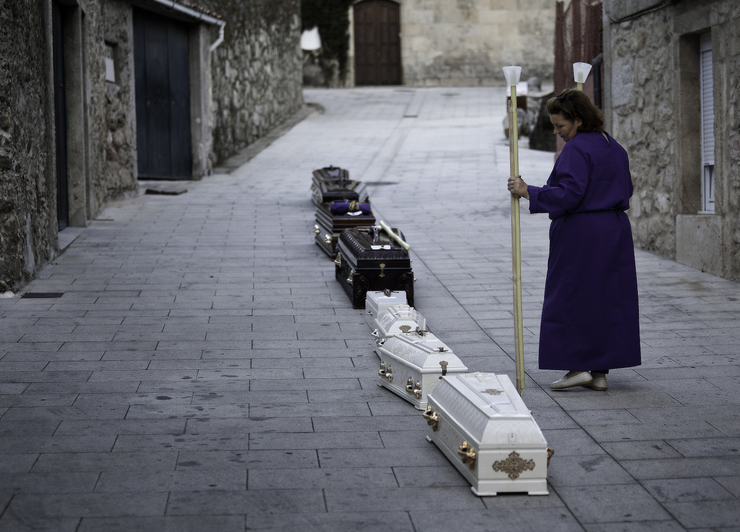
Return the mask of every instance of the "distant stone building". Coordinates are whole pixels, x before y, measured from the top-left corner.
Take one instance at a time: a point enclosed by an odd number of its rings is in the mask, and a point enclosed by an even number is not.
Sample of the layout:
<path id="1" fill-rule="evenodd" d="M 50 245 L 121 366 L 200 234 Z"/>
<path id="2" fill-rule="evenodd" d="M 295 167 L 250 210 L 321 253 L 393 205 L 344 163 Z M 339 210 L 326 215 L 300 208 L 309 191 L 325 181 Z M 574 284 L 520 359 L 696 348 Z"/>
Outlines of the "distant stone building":
<path id="1" fill-rule="evenodd" d="M 551 81 L 553 70 L 553 34 L 555 11 L 552 0 L 533 0 L 526 2 L 506 0 L 358 0 L 351 8 L 349 66 L 348 85 L 378 85 L 399 84 L 419 86 L 474 85 L 502 84 L 504 79 L 501 67 L 514 64 L 522 66 L 524 79 L 534 76 Z"/>
<path id="2" fill-rule="evenodd" d="M 197 179 L 208 174 L 215 163 L 233 154 L 267 132 L 301 107 L 300 0 L 253 0 L 245 3 L 226 0 L 206 0 L 199 5 L 179 0 L 16 0 L 0 3 L 0 151 L 0 293 L 21 287 L 40 267 L 59 253 L 58 234 L 67 227 L 85 227 L 109 200 L 138 192 L 138 179 Z"/>
<path id="3" fill-rule="evenodd" d="M 740 3 L 734 0 L 604 0 L 604 46 L 605 112 L 611 132 L 629 151 L 635 191 L 629 212 L 637 246 L 673 258 L 679 262 L 722 277 L 740 281 L 740 82 Z"/>

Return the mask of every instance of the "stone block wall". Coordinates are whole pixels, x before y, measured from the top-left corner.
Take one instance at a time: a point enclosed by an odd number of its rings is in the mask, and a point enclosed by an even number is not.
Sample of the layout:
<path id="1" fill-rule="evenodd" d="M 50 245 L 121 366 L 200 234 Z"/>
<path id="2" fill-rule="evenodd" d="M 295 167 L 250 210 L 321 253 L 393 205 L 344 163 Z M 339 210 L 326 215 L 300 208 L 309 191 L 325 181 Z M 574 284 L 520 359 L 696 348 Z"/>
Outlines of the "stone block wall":
<path id="1" fill-rule="evenodd" d="M 629 212 L 636 246 L 672 258 L 696 268 L 731 279 L 740 279 L 740 84 L 740 5 L 733 1 L 700 0 L 675 4 L 668 2 L 653 2 L 645 12 L 636 12 L 624 1 L 606 1 L 605 33 L 606 105 L 605 113 L 611 134 L 628 150 L 635 189 Z M 701 146 L 698 53 L 699 34 L 711 32 L 713 44 L 714 114 L 715 120 L 715 214 L 701 214 Z M 615 21 L 617 13 L 624 19 Z"/>
<path id="2" fill-rule="evenodd" d="M 47 34 L 51 31 L 43 4 L 34 0 L 0 3 L 0 68 L 0 294 L 33 275 L 37 267 L 53 257 L 56 247 L 56 184 L 54 180 L 53 127 L 53 111 L 50 100 L 49 79 L 45 58 L 47 54 Z"/>
<path id="3" fill-rule="evenodd" d="M 612 27 L 612 51 L 611 62 L 612 82 L 609 88 L 612 103 L 609 127 L 614 138 L 623 145 L 629 154 L 634 190 L 629 213 L 631 219 L 635 241 L 639 247 L 675 257 L 675 223 L 676 207 L 674 193 L 677 177 L 676 159 L 678 148 L 674 100 L 676 96 L 670 71 L 673 63 L 671 42 L 672 32 L 672 20 L 668 11 L 663 11 Z"/>
<path id="4" fill-rule="evenodd" d="M 212 53 L 213 137 L 213 162 L 222 161 L 264 135 L 303 106 L 302 88 L 303 80 L 303 54 L 300 48 L 301 21 L 300 16 L 300 0 L 252 0 L 248 2 L 237 0 L 203 0 L 198 3 L 218 13 L 227 22 L 224 42 Z"/>
<path id="5" fill-rule="evenodd" d="M 84 184 L 80 183 L 80 198 L 85 198 L 85 207 L 84 216 L 74 225 L 84 227 L 98 214 L 105 204 L 125 191 L 132 191 L 136 189 L 136 183 L 131 180 L 121 180 L 117 172 L 112 172 L 107 163 L 107 149 L 109 145 L 110 126 L 108 119 L 109 106 L 105 76 L 105 49 L 104 34 L 105 30 L 104 3 L 87 0 L 82 28 L 83 34 L 82 42 L 84 47 L 82 58 L 83 66 L 82 76 L 86 85 L 84 109 L 85 130 L 77 133 L 86 136 L 85 163 Z"/>
<path id="6" fill-rule="evenodd" d="M 423 86 L 450 85 L 487 85 L 504 83 L 501 66 L 516 64 L 523 67 L 523 79 L 536 76 L 543 80 L 552 80 L 554 53 L 554 30 L 555 8 L 551 0 L 534 0 L 527 2 L 512 0 L 402 0 L 401 24 L 402 28 L 402 60 L 404 84 Z"/>
<path id="7" fill-rule="evenodd" d="M 712 25 L 712 37 L 714 42 L 715 68 L 717 75 L 714 92 L 715 100 L 715 118 L 720 125 L 715 130 L 715 143 L 717 150 L 715 157 L 717 186 L 716 194 L 719 198 L 719 204 L 717 208 L 722 220 L 722 275 L 740 281 L 740 30 L 740 3 L 732 1 L 726 1 L 715 6 L 710 14 Z"/>
<path id="8" fill-rule="evenodd" d="M 101 150 L 105 155 L 102 161 L 103 168 L 96 189 L 96 202 L 99 206 L 105 201 L 135 191 L 137 187 L 135 105 L 135 94 L 133 56 L 133 16 L 130 2 L 126 0 L 106 0 L 104 6 L 103 53 L 113 60 L 115 81 L 104 83 L 104 131 L 101 139 L 102 143 Z"/>

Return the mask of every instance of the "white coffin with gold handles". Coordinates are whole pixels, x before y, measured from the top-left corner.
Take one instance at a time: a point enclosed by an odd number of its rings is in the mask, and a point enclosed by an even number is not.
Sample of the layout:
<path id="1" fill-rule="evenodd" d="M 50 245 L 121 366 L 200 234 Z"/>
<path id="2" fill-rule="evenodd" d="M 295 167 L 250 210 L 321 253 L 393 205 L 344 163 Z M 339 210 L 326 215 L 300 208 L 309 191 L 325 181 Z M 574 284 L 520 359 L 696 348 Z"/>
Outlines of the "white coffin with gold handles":
<path id="1" fill-rule="evenodd" d="M 417 310 L 410 306 L 406 305 L 396 305 L 387 307 L 383 312 L 381 312 L 375 320 L 376 326 L 372 333 L 379 345 L 386 341 L 389 337 L 403 334 L 414 333 L 418 334 L 427 332 L 426 327 L 426 320 Z"/>
<path id="2" fill-rule="evenodd" d="M 366 311 L 365 318 L 368 325 L 372 330 L 377 329 L 376 319 L 389 307 L 397 305 L 407 305 L 406 291 L 392 291 L 388 289 L 383 291 L 368 291 L 366 295 L 365 309 Z"/>
<path id="3" fill-rule="evenodd" d="M 433 390 L 442 377 L 449 374 L 465 373 L 469 370 L 452 351 L 432 333 L 419 331 L 390 336 L 376 346 L 375 351 L 380 358 L 380 368 L 378 372 L 378 385 L 386 388 L 413 404 L 417 409 L 424 410 L 427 405 L 427 397 Z"/>
<path id="4" fill-rule="evenodd" d="M 423 415 L 429 425 L 427 439 L 436 444 L 449 460 L 472 485 L 472 491 L 479 496 L 489 496 L 504 492 L 524 492 L 530 495 L 547 495 L 547 465 L 552 454 L 540 429 L 508 376 L 489 373 L 469 373 L 446 376 L 440 381 L 428 398 L 428 406 Z"/>

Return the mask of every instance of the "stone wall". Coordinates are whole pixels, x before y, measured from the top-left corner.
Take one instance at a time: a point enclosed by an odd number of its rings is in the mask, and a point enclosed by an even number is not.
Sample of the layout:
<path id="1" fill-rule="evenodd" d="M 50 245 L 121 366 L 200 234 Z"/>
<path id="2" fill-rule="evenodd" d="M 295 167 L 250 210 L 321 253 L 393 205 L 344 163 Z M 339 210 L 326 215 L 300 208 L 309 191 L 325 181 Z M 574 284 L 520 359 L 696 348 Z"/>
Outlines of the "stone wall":
<path id="1" fill-rule="evenodd" d="M 300 16 L 300 0 L 254 0 L 247 2 L 236 0 L 203 0 L 198 3 L 219 14 L 226 22 L 224 42 L 212 53 L 214 163 L 226 159 L 264 135 L 303 106 L 302 83 L 303 56 L 300 46 L 301 21 Z"/>
<path id="2" fill-rule="evenodd" d="M 82 74 L 86 86 L 85 117 L 87 131 L 80 131 L 86 138 L 86 145 L 85 155 L 87 168 L 79 196 L 86 201 L 84 217 L 75 225 L 84 227 L 94 218 L 108 201 L 119 196 L 124 191 L 132 191 L 136 189 L 136 183 L 130 179 L 121 181 L 119 174 L 111 169 L 108 164 L 107 148 L 110 144 L 109 103 L 105 78 L 105 36 L 104 2 L 88 0 L 84 15 L 83 36 L 82 42 L 84 47 L 83 58 L 84 70 Z"/>
<path id="3" fill-rule="evenodd" d="M 675 96 L 672 77 L 669 73 L 673 63 L 670 42 L 672 30 L 672 18 L 666 10 L 612 27 L 612 82 L 610 90 L 612 108 L 610 128 L 611 133 L 629 152 L 633 183 L 635 188 L 629 213 L 636 243 L 639 247 L 675 257 L 675 210 L 674 191 L 677 175 L 675 164 L 678 148 L 675 117 L 673 110 Z"/>
<path id="4" fill-rule="evenodd" d="M 722 251 L 723 275 L 732 279 L 740 280 L 740 82 L 740 4 L 733 1 L 726 1 L 713 7 L 711 15 L 715 70 L 718 79 L 715 83 L 715 118 L 720 125 L 715 130 L 715 140 L 717 151 L 715 156 L 717 187 L 716 194 L 719 198 L 717 209 L 722 219 Z"/>
<path id="5" fill-rule="evenodd" d="M 105 23 L 103 36 L 104 54 L 113 60 L 115 81 L 104 83 L 105 113 L 105 129 L 102 138 L 102 151 L 105 155 L 100 179 L 96 188 L 96 201 L 98 205 L 107 200 L 137 190 L 135 103 L 135 90 L 133 74 L 133 18 L 130 2 L 125 0 L 106 0 L 104 6 Z"/>
<path id="6" fill-rule="evenodd" d="M 628 213 L 632 222 L 635 243 L 638 247 L 661 254 L 702 270 L 733 279 L 740 279 L 740 134 L 738 130 L 740 97 L 740 6 L 734 1 L 698 0 L 694 2 L 642 2 L 643 13 L 631 11 L 627 1 L 605 1 L 606 13 L 605 22 L 606 116 L 611 133 L 629 152 L 635 192 Z M 701 214 L 701 134 L 699 125 L 698 35 L 711 30 L 713 45 L 714 112 L 715 120 L 715 214 Z"/>
<path id="7" fill-rule="evenodd" d="M 46 57 L 47 53 L 47 36 L 51 30 L 43 4 L 34 0 L 0 2 L 0 70 L 0 293 L 7 291 L 32 276 L 39 266 L 53 257 L 56 247 L 56 190 L 53 149 L 53 122 Z"/>
<path id="8" fill-rule="evenodd" d="M 552 0 L 533 0 L 526 2 L 514 0 L 395 0 L 401 4 L 402 64 L 404 84 L 417 86 L 464 85 L 488 85 L 504 83 L 501 67 L 514 64 L 523 66 L 523 80 L 535 76 L 550 82 L 553 74 L 555 6 Z M 353 70 L 353 55 L 349 60 Z"/>

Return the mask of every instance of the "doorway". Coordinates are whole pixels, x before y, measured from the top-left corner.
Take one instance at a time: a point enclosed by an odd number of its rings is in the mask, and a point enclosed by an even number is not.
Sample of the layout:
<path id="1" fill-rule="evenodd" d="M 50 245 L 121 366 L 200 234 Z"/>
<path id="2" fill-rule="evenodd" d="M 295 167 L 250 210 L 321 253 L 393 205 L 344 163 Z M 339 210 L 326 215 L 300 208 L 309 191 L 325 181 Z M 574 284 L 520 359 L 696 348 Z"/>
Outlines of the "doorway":
<path id="1" fill-rule="evenodd" d="M 69 226 L 69 207 L 67 161 L 67 136 L 68 132 L 64 59 L 63 11 L 65 7 L 55 0 L 52 4 L 53 69 L 54 85 L 56 161 L 57 191 L 57 219 L 59 232 Z"/>
<path id="2" fill-rule="evenodd" d="M 134 53 L 138 175 L 140 179 L 188 180 L 192 178 L 189 54 L 189 25 L 145 10 L 134 9 Z"/>
<path id="3" fill-rule="evenodd" d="M 354 32 L 356 85 L 400 85 L 402 80 L 400 34 L 400 4 L 389 0 L 365 0 L 354 5 Z"/>

